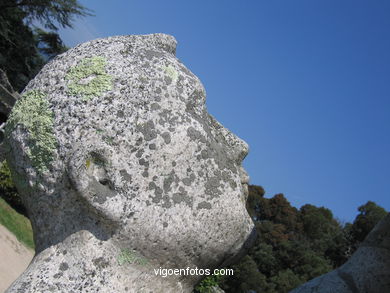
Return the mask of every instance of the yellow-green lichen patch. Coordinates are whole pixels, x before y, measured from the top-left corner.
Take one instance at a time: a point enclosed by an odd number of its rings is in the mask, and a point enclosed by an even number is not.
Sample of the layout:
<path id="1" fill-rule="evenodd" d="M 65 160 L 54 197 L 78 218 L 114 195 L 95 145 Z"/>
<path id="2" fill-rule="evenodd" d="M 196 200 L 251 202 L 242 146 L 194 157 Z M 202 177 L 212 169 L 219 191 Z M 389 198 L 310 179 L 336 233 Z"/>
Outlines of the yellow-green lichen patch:
<path id="1" fill-rule="evenodd" d="M 89 168 L 91 164 L 91 160 L 89 159 L 87 159 L 86 162 L 86 169 L 90 169 Z"/>
<path id="2" fill-rule="evenodd" d="M 117 258 L 118 264 L 122 266 L 122 265 L 127 264 L 131 264 L 146 265 L 148 262 L 148 260 L 144 257 L 138 253 L 134 250 L 126 249 L 122 249 L 120 253 Z"/>
<path id="3" fill-rule="evenodd" d="M 178 78 L 179 75 L 175 68 L 172 66 L 170 65 L 165 67 L 164 66 L 164 70 L 167 75 L 171 78 L 173 82 L 176 82 Z"/>
<path id="4" fill-rule="evenodd" d="M 86 100 L 102 95 L 105 92 L 111 90 L 112 86 L 112 78 L 106 71 L 106 58 L 99 56 L 88 58 L 83 59 L 78 65 L 70 69 L 67 74 L 65 78 L 69 80 L 68 89 L 68 94 L 75 96 L 79 96 Z"/>
<path id="5" fill-rule="evenodd" d="M 48 100 L 43 92 L 36 90 L 31 90 L 33 91 L 26 92 L 21 99 L 17 101 L 8 119 L 5 131 L 8 138 L 11 133 L 18 125 L 22 125 L 29 135 L 29 148 L 26 152 L 31 161 L 33 167 L 41 173 L 47 170 L 53 159 L 53 155 L 57 145 L 56 139 L 53 132 L 54 126 L 54 113 L 50 110 Z"/>

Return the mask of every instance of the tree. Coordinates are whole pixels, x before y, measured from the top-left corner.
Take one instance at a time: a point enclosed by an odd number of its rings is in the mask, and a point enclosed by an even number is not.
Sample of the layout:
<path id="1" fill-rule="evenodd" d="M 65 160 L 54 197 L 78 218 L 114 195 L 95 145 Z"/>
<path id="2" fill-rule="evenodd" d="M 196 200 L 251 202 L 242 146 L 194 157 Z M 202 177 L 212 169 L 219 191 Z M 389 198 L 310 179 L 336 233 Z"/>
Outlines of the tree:
<path id="1" fill-rule="evenodd" d="M 39 55 L 37 48 L 36 40 L 32 31 L 23 21 L 26 16 L 25 12 L 17 8 L 10 8 L 6 9 L 0 9 L 0 69 L 4 70 L 11 84 L 16 90 L 20 91 L 35 74 L 43 64 L 43 60 Z"/>
<path id="2" fill-rule="evenodd" d="M 218 286 L 218 283 L 222 280 L 223 276 L 221 275 L 211 275 L 202 280 L 194 289 L 193 293 L 206 293 L 215 292 L 213 289 Z"/>
<path id="3" fill-rule="evenodd" d="M 42 55 L 43 55 L 49 60 L 58 55 L 64 52 L 69 49 L 63 44 L 63 43 L 61 39 L 57 33 L 51 32 L 47 32 L 37 27 L 34 31 L 38 42 L 38 48 Z"/>
<path id="4" fill-rule="evenodd" d="M 235 273 L 233 277 L 227 277 L 219 284 L 227 292 L 262 292 L 266 293 L 287 292 L 312 278 L 327 272 L 333 268 L 331 261 L 325 257 L 329 236 L 333 230 L 342 229 L 337 224 L 329 210 L 308 205 L 299 210 L 291 206 L 283 194 L 277 194 L 269 199 L 264 197 L 264 188 L 257 186 L 249 186 L 249 192 L 247 206 L 248 211 L 254 221 L 258 234 L 255 244 L 244 259 L 233 267 Z M 317 247 L 319 242 L 321 249 Z"/>
<path id="5" fill-rule="evenodd" d="M 298 286 L 302 283 L 302 281 L 297 274 L 295 274 L 291 269 L 287 269 L 285 270 L 279 271 L 277 275 L 271 278 L 272 284 L 273 282 L 276 286 L 276 292 L 281 293 L 286 293 L 290 291 Z"/>
<path id="6" fill-rule="evenodd" d="M 92 11 L 78 3 L 78 0 L 2 0 L 2 4 L 0 4 L 0 11 L 10 11 L 17 9 L 24 14 L 25 21 L 30 25 L 33 21 L 37 21 L 44 25 L 44 27 L 54 31 L 58 31 L 58 26 L 67 27 L 71 27 L 75 16 L 92 16 Z"/>
<path id="7" fill-rule="evenodd" d="M 91 15 L 90 11 L 86 8 L 79 4 L 77 0 L 2 0 L 0 7 L 0 69 L 5 71 L 11 84 L 17 91 L 21 91 L 25 86 L 29 80 L 33 78 L 47 60 L 57 54 L 62 53 L 65 49 L 60 38 L 57 33 L 58 26 L 67 27 L 71 27 L 75 16 L 84 16 Z M 52 31 L 47 32 L 42 29 L 37 29 L 32 26 L 33 21 Z"/>
<path id="8" fill-rule="evenodd" d="M 343 236 L 343 231 L 342 227 L 339 222 L 335 220 L 332 213 L 329 209 L 322 207 L 316 207 L 312 205 L 307 204 L 302 206 L 300 210 L 301 222 L 302 220 L 305 235 L 310 238 L 311 246 L 313 249 L 324 255 L 328 258 L 327 252 L 329 249 L 329 255 L 335 246 L 340 249 L 339 245 L 336 245 L 335 240 L 341 241 L 341 237 Z"/>
<path id="9" fill-rule="evenodd" d="M 368 234 L 378 222 L 382 219 L 387 215 L 387 211 L 383 208 L 379 206 L 374 202 L 370 201 L 363 205 L 358 208 L 359 213 L 352 224 L 351 231 L 352 236 L 355 242 L 362 242 Z"/>
<path id="10" fill-rule="evenodd" d="M 387 214 L 385 210 L 372 202 L 367 203 L 359 208 L 359 214 L 353 224 L 347 223 L 343 225 L 335 219 L 332 213 L 329 209 L 308 204 L 302 206 L 299 210 L 291 206 L 283 194 L 277 194 L 271 198 L 264 198 L 265 190 L 259 186 L 249 186 L 249 192 L 247 204 L 248 211 L 256 226 L 258 234 L 255 244 L 248 253 L 239 263 L 232 267 L 235 273 L 233 277 L 229 276 L 220 281 L 219 286 L 229 293 L 237 292 L 254 293 L 279 293 L 288 292 L 301 284 L 330 271 L 344 264 L 351 255 L 351 244 L 356 243 L 359 239 L 363 239 L 379 220 Z"/>
<path id="11" fill-rule="evenodd" d="M 0 193 L 2 198 L 9 204 L 19 213 L 24 215 L 28 218 L 27 212 L 22 202 L 20 197 L 17 192 L 16 188 L 11 177 L 11 173 L 9 168 L 6 162 L 5 161 L 1 163 L 0 164 Z"/>
<path id="12" fill-rule="evenodd" d="M 266 281 L 266 277 L 259 271 L 256 264 L 252 258 L 247 255 L 237 264 L 231 267 L 234 271 L 234 275 L 226 278 L 224 283 L 219 286 L 227 292 L 244 293 L 251 292 L 268 292 L 267 289 L 269 289 Z"/>

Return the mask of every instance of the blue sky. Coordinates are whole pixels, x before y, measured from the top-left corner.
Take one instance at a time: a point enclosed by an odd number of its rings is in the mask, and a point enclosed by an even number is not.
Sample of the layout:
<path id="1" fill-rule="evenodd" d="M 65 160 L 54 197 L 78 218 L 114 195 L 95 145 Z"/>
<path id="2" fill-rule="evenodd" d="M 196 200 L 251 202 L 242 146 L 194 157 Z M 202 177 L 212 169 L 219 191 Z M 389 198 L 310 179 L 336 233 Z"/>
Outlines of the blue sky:
<path id="1" fill-rule="evenodd" d="M 81 0 L 83 5 L 93 10 L 96 16 L 76 20 L 74 30 L 60 30 L 61 37 L 69 47 L 95 38 L 115 35 L 161 33 L 172 34 L 178 40 L 177 57 L 202 80 L 207 92 L 207 104 L 209 112 L 228 128 L 250 144 L 250 153 L 244 163 L 251 178 L 251 184 L 263 185 L 267 198 L 282 192 L 295 207 L 308 203 L 329 208 L 341 221 L 353 221 L 359 207 L 370 199 L 390 211 L 390 4 L 388 0 L 364 1 L 338 0 L 316 1 L 311 0 L 235 1 L 130 0 L 103 1 Z"/>

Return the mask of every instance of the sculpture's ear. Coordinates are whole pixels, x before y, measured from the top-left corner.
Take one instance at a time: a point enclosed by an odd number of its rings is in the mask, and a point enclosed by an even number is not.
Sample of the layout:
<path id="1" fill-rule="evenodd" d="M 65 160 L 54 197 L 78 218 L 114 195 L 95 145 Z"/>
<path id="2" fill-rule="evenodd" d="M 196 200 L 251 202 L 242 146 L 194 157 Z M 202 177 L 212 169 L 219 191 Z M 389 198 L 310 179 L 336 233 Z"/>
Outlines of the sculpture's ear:
<path id="1" fill-rule="evenodd" d="M 71 182 L 73 186 L 79 192 L 83 194 L 87 193 L 90 186 L 96 182 L 100 183 L 103 186 L 109 186 L 109 180 L 107 177 L 107 160 L 101 152 L 95 150 L 93 151 L 87 151 L 79 148 L 73 151 L 73 155 L 68 161 L 67 171 Z"/>
<path id="2" fill-rule="evenodd" d="M 105 155 L 103 150 L 95 149 L 91 151 L 85 148 L 75 147 L 72 157 L 68 160 L 67 171 L 70 182 L 74 189 L 88 205 L 92 209 L 102 215 L 107 219 L 114 220 L 116 219 L 116 211 L 111 208 L 110 199 L 118 194 L 117 193 L 111 180 L 108 176 L 109 160 Z"/>
<path id="3" fill-rule="evenodd" d="M 83 196 L 90 198 L 95 202 L 102 203 L 101 197 L 110 197 L 114 191 L 114 187 L 111 180 L 108 177 L 108 159 L 104 156 L 104 152 L 99 150 L 87 151 L 74 151 L 75 155 L 70 158 L 67 170 L 71 183 L 76 190 L 78 192 Z"/>

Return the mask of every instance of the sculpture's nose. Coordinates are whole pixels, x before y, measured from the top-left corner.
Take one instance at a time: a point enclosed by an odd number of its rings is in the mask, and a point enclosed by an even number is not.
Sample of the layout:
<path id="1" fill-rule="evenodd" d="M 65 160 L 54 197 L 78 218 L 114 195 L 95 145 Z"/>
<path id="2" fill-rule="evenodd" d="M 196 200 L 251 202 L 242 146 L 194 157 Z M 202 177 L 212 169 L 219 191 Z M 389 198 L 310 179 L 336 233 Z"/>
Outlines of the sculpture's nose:
<path id="1" fill-rule="evenodd" d="M 228 141 L 229 145 L 233 151 L 233 157 L 238 164 L 241 164 L 242 162 L 248 154 L 249 152 L 249 145 L 243 140 L 228 130 L 226 128 L 226 131 L 230 134 L 226 137 L 228 137 Z"/>
<path id="2" fill-rule="evenodd" d="M 233 133 L 216 120 L 212 115 L 208 115 L 211 127 L 213 129 L 220 135 L 223 137 L 222 141 L 228 148 L 231 153 L 231 158 L 238 163 L 236 164 L 241 164 L 241 163 L 247 155 L 249 151 L 249 147 L 247 143 L 243 140 L 238 137 Z"/>

